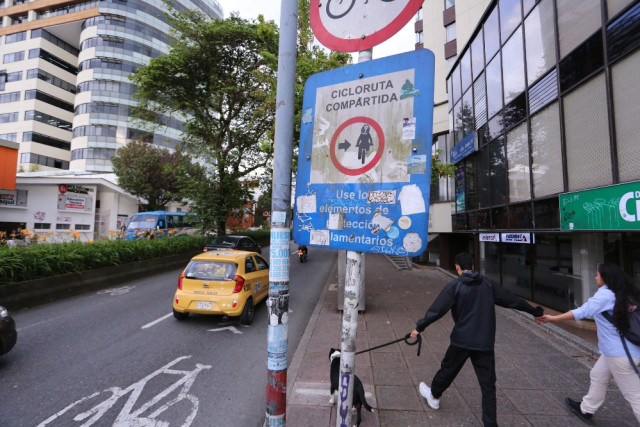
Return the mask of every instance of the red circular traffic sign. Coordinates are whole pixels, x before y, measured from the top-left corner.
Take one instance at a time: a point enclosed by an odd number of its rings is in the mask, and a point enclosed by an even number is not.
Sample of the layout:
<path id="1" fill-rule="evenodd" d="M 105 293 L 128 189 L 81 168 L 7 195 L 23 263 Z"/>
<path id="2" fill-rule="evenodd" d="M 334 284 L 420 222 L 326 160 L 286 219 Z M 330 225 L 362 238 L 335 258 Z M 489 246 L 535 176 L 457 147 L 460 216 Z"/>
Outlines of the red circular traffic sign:
<path id="1" fill-rule="evenodd" d="M 333 164 L 338 170 L 346 175 L 353 176 L 363 174 L 377 165 L 381 158 L 384 150 L 385 140 L 383 131 L 380 125 L 374 120 L 368 117 L 362 116 L 357 116 L 349 119 L 340 125 L 335 132 L 332 137 L 330 145 L 330 153 Z M 340 163 L 336 155 L 336 144 L 339 136 L 342 131 L 354 123 L 365 123 L 372 127 L 378 136 L 378 148 L 372 159 L 365 165 L 360 168 L 348 168 Z"/>
<path id="2" fill-rule="evenodd" d="M 315 37 L 325 46 L 333 50 L 343 52 L 354 52 L 367 50 L 385 41 L 399 31 L 417 12 L 423 4 L 423 0 L 311 0 L 309 8 L 310 22 Z"/>

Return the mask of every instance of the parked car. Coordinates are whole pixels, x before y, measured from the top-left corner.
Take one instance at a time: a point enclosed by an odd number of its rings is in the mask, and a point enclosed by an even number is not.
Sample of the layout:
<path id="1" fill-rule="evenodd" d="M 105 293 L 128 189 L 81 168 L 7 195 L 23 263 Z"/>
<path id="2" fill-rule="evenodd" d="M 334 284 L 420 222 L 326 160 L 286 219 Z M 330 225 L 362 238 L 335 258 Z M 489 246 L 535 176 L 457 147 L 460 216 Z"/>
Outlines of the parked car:
<path id="1" fill-rule="evenodd" d="M 192 258 L 178 279 L 178 284 L 173 303 L 173 314 L 176 319 L 183 320 L 187 318 L 189 313 L 225 315 L 234 317 L 238 316 L 241 323 L 247 325 L 252 323 L 255 313 L 255 305 L 268 296 L 269 286 L 269 266 L 266 260 L 256 252 L 229 250 L 216 250 L 204 252 Z"/>
<path id="2" fill-rule="evenodd" d="M 231 249 L 256 252 L 261 255 L 261 247 L 251 238 L 246 236 L 232 235 L 217 236 L 212 242 L 206 245 L 203 249 L 203 252 L 220 249 Z"/>
<path id="3" fill-rule="evenodd" d="M 8 352 L 13 348 L 16 343 L 17 339 L 17 332 L 15 327 L 15 323 L 14 319 L 10 316 L 8 310 L 2 306 L 0 306 L 0 355 L 4 354 Z"/>

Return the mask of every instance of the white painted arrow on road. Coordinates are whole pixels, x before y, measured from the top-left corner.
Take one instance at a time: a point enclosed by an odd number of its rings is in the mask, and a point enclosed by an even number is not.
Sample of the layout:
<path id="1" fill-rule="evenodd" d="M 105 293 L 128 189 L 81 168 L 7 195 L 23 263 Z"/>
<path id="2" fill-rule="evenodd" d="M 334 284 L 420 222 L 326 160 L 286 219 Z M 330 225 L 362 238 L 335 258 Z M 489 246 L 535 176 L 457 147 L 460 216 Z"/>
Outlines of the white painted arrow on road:
<path id="1" fill-rule="evenodd" d="M 208 331 L 212 331 L 215 332 L 225 330 L 229 330 L 235 334 L 241 334 L 243 333 L 233 326 L 227 326 L 225 327 L 213 329 L 209 329 Z"/>

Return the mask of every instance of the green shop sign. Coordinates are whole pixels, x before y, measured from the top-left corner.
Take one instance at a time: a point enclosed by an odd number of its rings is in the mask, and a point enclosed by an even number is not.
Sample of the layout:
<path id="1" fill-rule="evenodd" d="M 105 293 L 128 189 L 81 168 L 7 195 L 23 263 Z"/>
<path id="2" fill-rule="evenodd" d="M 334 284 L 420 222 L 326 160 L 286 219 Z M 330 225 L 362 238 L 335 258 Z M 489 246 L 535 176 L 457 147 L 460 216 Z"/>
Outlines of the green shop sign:
<path id="1" fill-rule="evenodd" d="M 640 230 L 640 181 L 577 192 L 569 193 L 559 195 L 561 230 Z"/>

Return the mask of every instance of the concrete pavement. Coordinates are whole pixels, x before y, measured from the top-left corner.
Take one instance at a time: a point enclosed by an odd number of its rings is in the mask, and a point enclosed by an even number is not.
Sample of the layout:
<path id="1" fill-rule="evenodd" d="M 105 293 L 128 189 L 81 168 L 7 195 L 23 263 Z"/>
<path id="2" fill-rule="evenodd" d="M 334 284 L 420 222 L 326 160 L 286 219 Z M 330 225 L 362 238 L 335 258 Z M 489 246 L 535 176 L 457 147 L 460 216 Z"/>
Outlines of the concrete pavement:
<path id="1" fill-rule="evenodd" d="M 584 424 L 564 408 L 565 395 L 579 401 L 586 392 L 589 384 L 589 372 L 597 356 L 595 332 L 586 328 L 574 334 L 552 325 L 536 325 L 530 315 L 497 307 L 496 359 L 498 410 L 498 423 L 507 426 L 579 426 Z M 362 427 L 379 426 L 481 426 L 481 393 L 471 363 L 466 364 L 452 385 L 441 397 L 439 411 L 431 410 L 416 390 L 420 381 L 430 383 L 449 344 L 449 336 L 453 323 L 451 316 L 447 315 L 424 330 L 421 356 L 416 356 L 417 348 L 401 342 L 355 356 L 355 371 L 364 384 L 368 402 L 376 410 L 373 414 L 362 409 Z M 411 270 L 398 270 L 384 255 L 366 254 L 366 311 L 359 314 L 356 347 L 360 351 L 403 337 L 413 329 L 445 284 L 453 278 L 452 274 L 436 268 L 415 268 Z M 329 404 L 329 348 L 340 348 L 341 314 L 338 310 L 337 268 L 333 270 L 287 371 L 287 426 L 332 427 L 336 425 L 336 407 Z M 630 407 L 612 380 L 605 404 L 594 417 L 595 424 L 603 426 L 637 426 Z M 312 249 L 306 268 L 313 269 Z"/>

